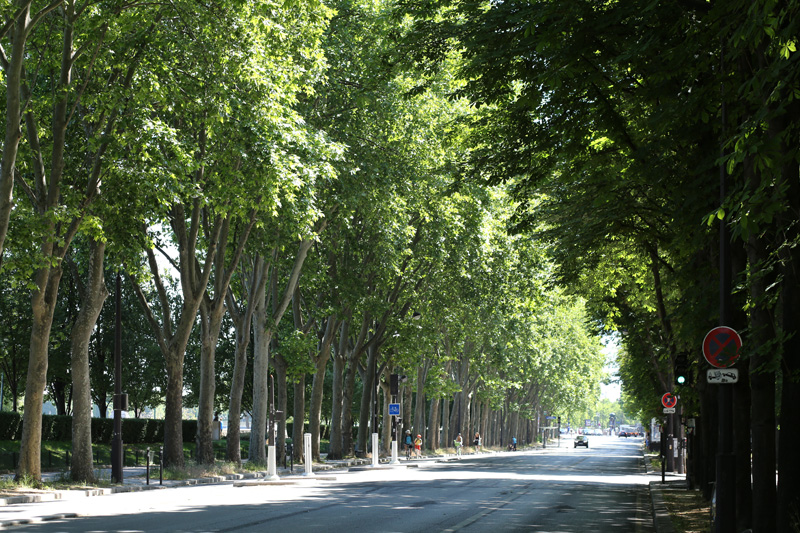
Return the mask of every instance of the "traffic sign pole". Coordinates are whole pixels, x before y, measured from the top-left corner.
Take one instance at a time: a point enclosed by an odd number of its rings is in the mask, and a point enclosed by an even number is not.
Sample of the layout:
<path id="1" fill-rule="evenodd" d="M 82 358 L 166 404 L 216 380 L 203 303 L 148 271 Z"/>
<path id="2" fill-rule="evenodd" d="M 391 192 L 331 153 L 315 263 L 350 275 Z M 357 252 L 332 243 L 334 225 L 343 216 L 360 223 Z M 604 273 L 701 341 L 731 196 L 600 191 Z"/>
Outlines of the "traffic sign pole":
<path id="1" fill-rule="evenodd" d="M 733 390 L 732 386 L 722 385 L 718 388 L 719 421 L 718 430 L 718 449 L 716 465 L 716 493 L 717 510 L 715 518 L 714 531 L 718 533 L 734 532 L 737 519 L 735 498 L 736 460 L 732 452 L 733 430 L 733 418 L 732 414 Z M 720 325 L 724 326 L 731 323 L 733 306 L 731 294 L 732 284 L 731 237 L 727 221 L 724 217 L 720 221 L 720 269 L 719 295 L 720 299 Z M 719 199 L 720 205 L 724 205 L 727 200 L 726 170 L 723 162 L 724 158 L 720 158 L 719 174 L 720 178 L 720 192 Z M 726 107 L 724 103 L 721 110 L 723 129 L 723 139 L 725 135 L 724 128 L 727 117 Z M 720 61 L 723 74 L 725 70 L 724 55 Z M 720 155 L 725 155 L 723 147 Z"/>

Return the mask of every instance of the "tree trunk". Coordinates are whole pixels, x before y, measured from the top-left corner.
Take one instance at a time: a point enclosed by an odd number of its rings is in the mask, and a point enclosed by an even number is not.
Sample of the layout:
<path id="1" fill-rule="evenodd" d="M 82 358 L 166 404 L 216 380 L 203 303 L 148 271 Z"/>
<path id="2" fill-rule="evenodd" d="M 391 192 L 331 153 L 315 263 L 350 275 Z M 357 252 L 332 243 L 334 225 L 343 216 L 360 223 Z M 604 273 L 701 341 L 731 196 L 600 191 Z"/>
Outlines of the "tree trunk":
<path id="1" fill-rule="evenodd" d="M 215 356 L 216 348 L 219 337 L 224 311 L 222 295 L 217 295 L 216 300 L 206 300 L 201 306 L 201 349 L 200 372 L 200 387 L 198 411 L 196 443 L 196 461 L 200 464 L 210 465 L 215 463 L 212 435 L 213 428 L 215 392 L 216 388 Z"/>
<path id="2" fill-rule="evenodd" d="M 480 433 L 483 440 L 488 443 L 488 438 L 489 426 L 489 422 L 490 406 L 488 400 L 483 402 L 483 404 L 480 428 Z"/>
<path id="3" fill-rule="evenodd" d="M 387 378 L 387 381 L 381 381 L 378 389 L 381 394 L 383 400 L 380 413 L 382 414 L 383 422 L 381 430 L 382 448 L 385 456 L 391 454 L 391 418 L 389 415 L 389 403 L 391 403 L 391 396 Z M 388 373 L 384 375 L 388 378 Z"/>
<path id="4" fill-rule="evenodd" d="M 272 335 L 272 330 L 268 322 L 265 291 L 256 295 L 255 310 L 253 317 L 254 343 L 253 382 L 253 408 L 252 417 L 253 421 L 250 438 L 249 461 L 257 464 L 265 464 L 267 459 L 265 444 L 267 436 L 268 400 L 269 348 Z"/>
<path id="5" fill-rule="evenodd" d="M 43 398 L 46 382 L 50 334 L 57 297 L 58 288 L 62 272 L 60 267 L 42 268 L 36 273 L 36 288 L 32 296 L 32 306 L 33 316 L 30 346 L 30 351 L 23 412 L 23 427 L 20 445 L 20 457 L 15 478 L 18 481 L 24 477 L 29 477 L 36 480 L 41 480 L 41 441 Z M 44 245 L 53 247 L 51 243 Z"/>
<path id="6" fill-rule="evenodd" d="M 295 461 L 301 463 L 304 459 L 304 430 L 305 408 L 305 374 L 298 376 L 294 386 L 293 419 L 293 449 Z"/>
<path id="7" fill-rule="evenodd" d="M 413 388 L 410 381 L 406 381 L 402 386 L 403 403 L 402 407 L 403 419 L 403 426 L 404 430 L 413 430 L 413 422 L 412 418 L 413 408 Z"/>
<path id="8" fill-rule="evenodd" d="M 4 81 L 6 85 L 5 118 L 5 134 L 3 146 L 2 161 L 0 168 L 0 266 L 2 263 L 4 244 L 7 233 L 11 212 L 14 206 L 13 197 L 14 176 L 19 143 L 21 139 L 21 94 L 22 70 L 26 55 L 25 44 L 30 31 L 30 2 L 26 0 L 15 0 L 11 11 L 16 12 L 22 8 L 20 15 L 9 33 L 11 37 L 10 50 L 7 64 L 4 70 Z"/>
<path id="9" fill-rule="evenodd" d="M 439 426 L 440 426 L 439 419 L 439 410 L 441 399 L 439 398 L 435 398 L 431 400 L 430 405 L 428 421 L 429 428 L 428 437 L 428 445 L 431 450 L 435 450 L 439 448 L 440 435 Z"/>
<path id="10" fill-rule="evenodd" d="M 100 240 L 92 240 L 91 245 L 89 269 L 83 293 L 82 304 L 71 333 L 71 373 L 73 385 L 73 398 L 74 404 L 72 430 L 72 450 L 71 477 L 74 482 L 94 483 L 95 479 L 93 464 L 91 429 L 92 408 L 89 357 L 89 342 L 108 293 L 105 285 L 103 272 L 106 243 Z"/>
<path id="11" fill-rule="evenodd" d="M 782 351 L 782 385 L 778 466 L 777 531 L 789 531 L 792 526 L 796 528 L 800 522 L 800 494 L 795 485 L 795 476 L 800 470 L 800 458 L 795 450 L 800 434 L 800 407 L 797 400 L 800 395 L 800 323 L 800 248 L 786 246 L 781 251 L 781 270 L 783 277 L 781 288 L 781 321 L 784 332 Z M 787 209 L 779 217 L 785 232 L 784 243 L 797 243 L 800 238 L 797 222 L 800 218 L 800 178 L 797 164 L 790 159 L 782 170 L 783 181 L 787 187 L 786 196 Z M 797 116 L 800 107 L 796 98 L 789 107 L 788 116 Z M 787 140 L 786 151 L 798 144 L 796 129 L 793 138 Z"/>
<path id="12" fill-rule="evenodd" d="M 185 460 L 183 449 L 182 415 L 183 373 L 184 350 L 171 347 L 167 361 L 167 388 L 165 396 L 164 441 L 164 467 L 184 468 Z"/>
<path id="13" fill-rule="evenodd" d="M 439 447 L 446 447 L 448 443 L 449 434 L 450 428 L 450 402 L 449 397 L 445 396 L 442 400 L 442 409 L 441 413 L 442 427 L 440 435 L 439 443 Z"/>
<path id="14" fill-rule="evenodd" d="M 226 442 L 226 460 L 241 466 L 240 424 L 242 400 L 247 362 L 247 352 L 250 336 L 250 325 L 246 327 L 236 327 L 236 341 L 234 357 L 234 366 L 228 410 L 228 418 Z"/>
<path id="15" fill-rule="evenodd" d="M 275 370 L 275 387 L 277 392 L 276 409 L 282 413 L 278 418 L 277 454 L 279 459 L 284 458 L 286 449 L 287 422 L 288 398 L 287 364 L 282 356 L 277 356 L 272 359 Z M 299 445 L 295 441 L 294 446 Z"/>
<path id="16" fill-rule="evenodd" d="M 355 355 L 359 352 L 353 351 L 348 358 L 348 366 L 346 372 L 343 400 L 342 425 L 342 448 L 344 456 L 352 456 L 354 453 L 354 438 L 353 431 L 354 427 L 353 414 L 353 405 L 355 393 L 356 376 L 358 372 L 358 359 Z"/>
<path id="17" fill-rule="evenodd" d="M 759 273 L 767 259 L 767 254 L 762 241 L 757 237 L 751 237 L 748 247 L 748 254 L 751 276 L 750 284 L 753 301 L 750 313 L 750 327 L 751 333 L 748 337 L 754 348 L 751 352 L 750 365 L 750 376 L 752 400 L 751 419 L 752 423 L 753 505 L 753 533 L 775 532 L 777 511 L 776 502 L 777 496 L 775 478 L 776 458 L 775 423 L 775 373 L 772 369 L 772 349 L 767 348 L 774 337 L 774 332 L 771 327 L 772 320 L 764 300 L 769 280 Z"/>
<path id="18" fill-rule="evenodd" d="M 360 407 L 357 449 L 362 453 L 366 452 L 370 433 L 374 432 L 375 428 L 371 427 L 372 403 L 375 385 L 375 375 L 377 352 L 372 346 L 367 351 L 367 363 L 365 372 L 362 379 L 362 395 Z"/>
<path id="19" fill-rule="evenodd" d="M 236 341 L 234 359 L 234 367 L 229 400 L 228 417 L 228 428 L 226 440 L 226 459 L 231 462 L 241 465 L 241 448 L 239 424 L 242 412 L 242 400 L 245 383 L 248 347 L 251 340 L 251 331 L 255 321 L 253 317 L 258 299 L 264 297 L 267 278 L 270 267 L 265 262 L 263 256 L 258 255 L 246 261 L 249 266 L 248 272 L 243 274 L 247 281 L 242 280 L 243 288 L 242 292 L 247 294 L 243 309 L 239 304 L 231 290 L 227 292 L 228 309 L 234 324 Z"/>
<path id="20" fill-rule="evenodd" d="M 312 436 L 312 457 L 315 461 L 320 459 L 321 417 L 325 375 L 328 361 L 331 355 L 332 345 L 339 322 L 333 314 L 326 320 L 324 332 L 320 341 L 319 353 L 313 359 L 315 370 L 312 383 L 312 389 L 310 401 L 309 420 L 309 430 Z"/>
<path id="21" fill-rule="evenodd" d="M 333 357 L 332 407 L 330 427 L 330 444 L 328 456 L 329 459 L 343 459 L 343 411 L 347 405 L 344 402 L 344 375 L 346 368 L 346 350 L 349 331 L 349 320 L 345 319 L 341 325 L 339 335 L 339 342 Z"/>
<path id="22" fill-rule="evenodd" d="M 416 434 L 422 435 L 422 442 L 424 443 L 426 439 L 425 402 L 425 395 L 424 390 L 427 374 L 428 363 L 427 361 L 419 367 L 417 371 L 417 377 L 416 381 L 417 387 L 415 406 L 414 422 Z"/>

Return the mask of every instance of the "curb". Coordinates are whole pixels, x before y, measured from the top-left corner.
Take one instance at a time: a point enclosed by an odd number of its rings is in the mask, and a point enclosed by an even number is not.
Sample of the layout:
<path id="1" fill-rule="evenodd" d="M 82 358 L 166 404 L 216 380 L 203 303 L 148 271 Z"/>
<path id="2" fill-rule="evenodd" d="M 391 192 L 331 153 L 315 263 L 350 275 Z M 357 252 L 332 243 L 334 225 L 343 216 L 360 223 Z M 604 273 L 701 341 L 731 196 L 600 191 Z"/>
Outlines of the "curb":
<path id="1" fill-rule="evenodd" d="M 0 528 L 39 523 L 55 520 L 71 518 L 78 518 L 78 513 L 62 513 L 60 514 L 28 519 L 24 519 L 12 520 L 0 522 Z"/>
<path id="2" fill-rule="evenodd" d="M 661 481 L 655 480 L 649 482 L 648 486 L 649 490 L 652 509 L 653 526 L 656 533 L 676 533 L 669 513 L 664 502 Z M 642 457 L 644 464 L 646 473 L 649 474 L 654 472 L 651 467 L 650 460 L 646 454 Z"/>

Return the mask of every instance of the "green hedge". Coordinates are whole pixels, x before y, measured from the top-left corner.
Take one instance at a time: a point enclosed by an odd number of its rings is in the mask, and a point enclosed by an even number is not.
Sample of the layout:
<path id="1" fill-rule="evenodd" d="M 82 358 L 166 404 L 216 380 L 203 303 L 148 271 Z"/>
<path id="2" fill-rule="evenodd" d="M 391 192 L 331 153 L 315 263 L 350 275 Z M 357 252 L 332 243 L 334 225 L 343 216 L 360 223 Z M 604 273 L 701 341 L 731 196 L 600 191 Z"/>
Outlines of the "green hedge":
<path id="1" fill-rule="evenodd" d="M 19 413 L 12 411 L 0 411 L 0 440 L 21 440 L 22 426 L 22 418 Z"/>
<path id="2" fill-rule="evenodd" d="M 126 418 L 122 420 L 122 436 L 124 444 L 156 443 L 164 441 L 164 424 L 162 420 Z M 42 441 L 72 441 L 72 416 L 42 415 Z M 0 416 L 0 440 L 21 441 L 22 429 L 22 415 L 12 411 L 1 411 Z M 93 443 L 111 444 L 113 436 L 113 418 L 91 418 L 91 437 Z M 188 443 L 194 442 L 197 432 L 197 420 L 184 420 L 182 424 L 183 432 L 183 442 Z"/>

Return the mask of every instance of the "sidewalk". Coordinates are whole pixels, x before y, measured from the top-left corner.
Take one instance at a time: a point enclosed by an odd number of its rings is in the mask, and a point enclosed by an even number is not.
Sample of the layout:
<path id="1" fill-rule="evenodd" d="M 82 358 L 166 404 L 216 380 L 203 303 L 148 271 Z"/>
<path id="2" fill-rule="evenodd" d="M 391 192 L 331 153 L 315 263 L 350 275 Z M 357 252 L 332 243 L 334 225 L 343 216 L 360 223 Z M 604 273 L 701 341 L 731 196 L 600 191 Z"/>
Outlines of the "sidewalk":
<path id="1" fill-rule="evenodd" d="M 650 462 L 646 454 L 643 458 L 648 477 L 653 478 L 649 483 L 650 494 L 653 512 L 653 520 L 654 530 L 658 533 L 677 533 L 672 524 L 672 520 L 664 502 L 662 490 L 667 486 L 686 485 L 686 478 L 685 474 L 680 474 L 667 472 L 664 476 L 664 483 L 662 483 L 661 476 L 661 472 L 652 470 Z"/>

